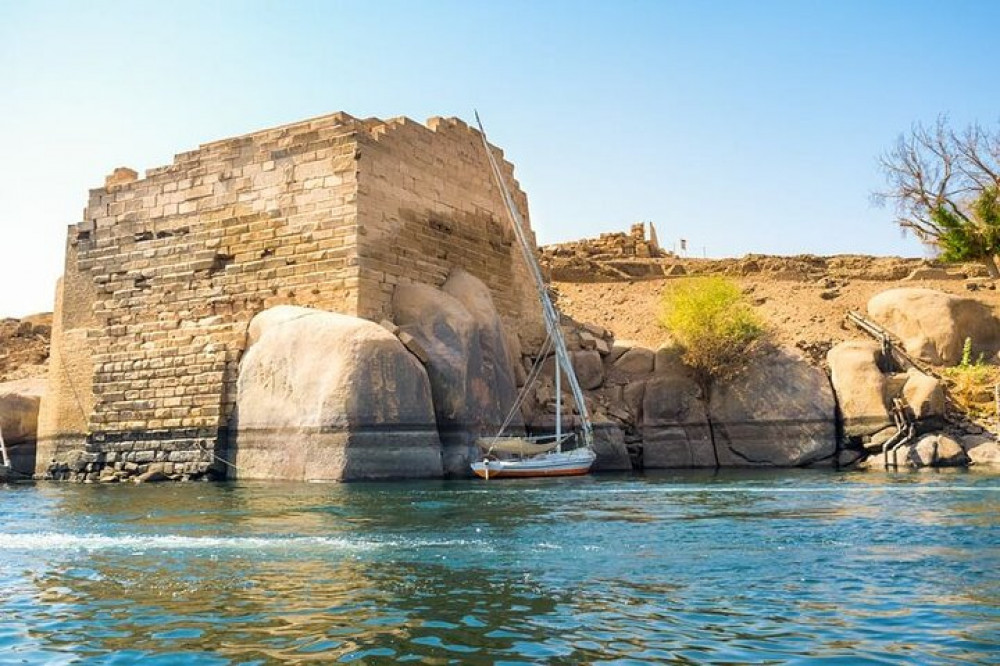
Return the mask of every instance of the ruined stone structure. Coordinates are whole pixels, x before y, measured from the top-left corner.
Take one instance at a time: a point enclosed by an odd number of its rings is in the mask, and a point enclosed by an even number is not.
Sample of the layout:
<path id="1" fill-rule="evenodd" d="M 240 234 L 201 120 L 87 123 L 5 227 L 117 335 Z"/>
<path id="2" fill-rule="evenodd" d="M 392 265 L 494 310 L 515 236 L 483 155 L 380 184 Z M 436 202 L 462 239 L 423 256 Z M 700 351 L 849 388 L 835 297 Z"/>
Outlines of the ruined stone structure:
<path id="1" fill-rule="evenodd" d="M 57 293 L 48 397 L 43 401 L 40 418 L 38 472 L 45 473 L 53 459 L 73 459 L 52 469 L 63 477 L 72 466 L 96 474 L 103 464 L 166 462 L 192 476 L 209 472 L 223 455 L 235 401 L 234 387 L 251 317 L 279 303 L 312 307 L 377 320 L 390 315 L 395 286 L 413 282 L 440 286 L 454 267 L 462 267 L 485 282 L 506 325 L 513 330 L 539 320 L 538 306 L 497 189 L 493 183 L 479 134 L 457 119 L 432 118 L 425 126 L 404 118 L 363 120 L 339 113 L 208 144 L 177 156 L 171 165 L 147 170 L 143 179 L 130 169 L 116 169 L 102 188 L 92 190 L 82 221 L 68 229 L 65 272 Z M 526 199 L 513 177 L 513 166 L 500 160 L 520 210 L 527 212 Z"/>
<path id="2" fill-rule="evenodd" d="M 658 244 L 656 230 L 650 221 L 649 226 L 649 236 L 647 240 L 645 223 L 640 222 L 632 225 L 628 233 L 620 232 L 602 233 L 599 237 L 546 246 L 542 249 L 543 255 L 564 257 L 573 256 L 598 260 L 630 259 L 639 258 L 657 258 L 663 254 Z"/>
<path id="3" fill-rule="evenodd" d="M 648 238 L 645 223 L 632 224 L 629 232 L 604 233 L 597 237 L 541 247 L 540 262 L 551 280 L 574 282 L 595 282 L 661 278 L 666 274 L 662 258 L 673 257 L 673 253 L 665 252 L 659 247 L 655 228 L 650 221 Z"/>

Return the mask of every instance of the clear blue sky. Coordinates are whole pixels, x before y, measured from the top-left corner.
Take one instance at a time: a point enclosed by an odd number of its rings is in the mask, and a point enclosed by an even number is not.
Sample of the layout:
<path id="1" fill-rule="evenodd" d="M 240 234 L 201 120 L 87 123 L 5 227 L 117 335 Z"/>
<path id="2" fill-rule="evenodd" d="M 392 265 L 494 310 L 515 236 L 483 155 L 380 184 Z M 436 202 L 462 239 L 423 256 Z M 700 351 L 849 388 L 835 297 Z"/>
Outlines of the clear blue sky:
<path id="1" fill-rule="evenodd" d="M 882 183 L 874 158 L 913 123 L 947 113 L 958 126 L 975 119 L 994 126 L 1000 116 L 1000 88 L 997 84 L 999 1 L 836 1 L 536 2 L 333 2 L 57 2 L 0 0 L 0 316 L 50 309 L 55 278 L 61 271 L 65 225 L 78 221 L 88 193 L 116 166 L 155 167 L 200 143 L 338 110 L 361 116 L 470 116 L 474 106 L 483 114 L 493 141 L 506 150 L 529 197 L 533 222 L 542 243 L 625 229 L 632 221 L 653 220 L 665 246 L 681 236 L 713 257 L 750 252 L 922 254 L 919 243 L 901 237 L 889 210 L 872 208 L 868 195 Z"/>

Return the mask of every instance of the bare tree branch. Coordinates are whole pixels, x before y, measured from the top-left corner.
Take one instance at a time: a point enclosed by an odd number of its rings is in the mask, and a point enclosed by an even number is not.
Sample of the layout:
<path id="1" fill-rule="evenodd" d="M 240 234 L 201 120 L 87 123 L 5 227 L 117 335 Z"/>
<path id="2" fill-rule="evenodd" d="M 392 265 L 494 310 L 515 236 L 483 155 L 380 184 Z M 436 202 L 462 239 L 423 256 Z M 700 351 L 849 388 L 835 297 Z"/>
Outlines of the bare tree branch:
<path id="1" fill-rule="evenodd" d="M 892 148 L 878 157 L 878 163 L 886 177 L 887 189 L 873 194 L 873 200 L 879 205 L 893 204 L 897 213 L 897 223 L 902 229 L 912 231 L 925 243 L 936 245 L 948 230 L 935 221 L 936 211 L 946 211 L 950 216 L 973 231 L 978 222 L 970 210 L 970 204 L 988 188 L 1000 188 L 1000 130 L 991 132 L 974 123 L 960 133 L 950 129 L 947 116 L 939 116 L 933 125 L 914 124 L 908 134 L 900 135 Z"/>

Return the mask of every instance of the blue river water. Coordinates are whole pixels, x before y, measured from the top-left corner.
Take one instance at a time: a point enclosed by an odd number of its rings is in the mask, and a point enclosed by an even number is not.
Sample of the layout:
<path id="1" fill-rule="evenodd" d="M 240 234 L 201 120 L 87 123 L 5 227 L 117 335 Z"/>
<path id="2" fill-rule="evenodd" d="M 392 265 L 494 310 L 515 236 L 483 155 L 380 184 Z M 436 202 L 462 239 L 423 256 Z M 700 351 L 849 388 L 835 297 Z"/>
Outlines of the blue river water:
<path id="1" fill-rule="evenodd" d="M 677 473 L 568 479 L 328 485 L 269 483 L 92 486 L 46 483 L 0 486 L 0 664 L 457 663 L 461 664 L 704 663 L 885 664 L 1000 663 L 1000 476 L 967 472 L 892 474 L 783 471 L 743 473 Z"/>

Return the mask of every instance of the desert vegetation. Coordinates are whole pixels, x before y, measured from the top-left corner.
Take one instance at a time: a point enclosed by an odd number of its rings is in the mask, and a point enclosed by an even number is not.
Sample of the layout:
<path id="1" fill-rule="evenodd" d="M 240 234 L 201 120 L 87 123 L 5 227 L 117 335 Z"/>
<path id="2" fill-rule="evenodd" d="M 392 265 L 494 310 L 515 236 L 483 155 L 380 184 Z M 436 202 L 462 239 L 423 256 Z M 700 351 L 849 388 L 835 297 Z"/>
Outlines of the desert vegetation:
<path id="1" fill-rule="evenodd" d="M 692 368 L 698 381 L 707 392 L 714 381 L 732 378 L 742 370 L 764 338 L 765 329 L 763 321 L 754 312 L 737 284 L 729 278 L 715 275 L 682 279 L 670 282 L 663 292 L 660 316 L 660 323 L 682 349 L 684 362 Z"/>

